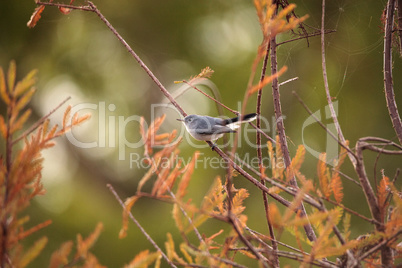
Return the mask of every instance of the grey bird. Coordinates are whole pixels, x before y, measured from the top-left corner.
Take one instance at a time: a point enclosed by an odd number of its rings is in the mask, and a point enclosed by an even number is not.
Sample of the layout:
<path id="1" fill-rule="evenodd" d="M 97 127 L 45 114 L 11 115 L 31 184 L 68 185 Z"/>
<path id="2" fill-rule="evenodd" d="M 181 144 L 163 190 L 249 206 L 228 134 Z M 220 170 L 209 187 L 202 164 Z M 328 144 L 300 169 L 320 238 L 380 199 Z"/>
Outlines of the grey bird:
<path id="1" fill-rule="evenodd" d="M 247 114 L 243 116 L 229 119 L 224 119 L 215 117 L 196 115 L 189 115 L 182 119 L 178 119 L 176 120 L 184 122 L 186 128 L 193 138 L 203 141 L 214 141 L 222 137 L 226 133 L 231 133 L 236 132 L 235 129 L 239 127 L 241 123 L 249 122 L 255 120 L 257 115 L 255 112 L 251 114 Z"/>

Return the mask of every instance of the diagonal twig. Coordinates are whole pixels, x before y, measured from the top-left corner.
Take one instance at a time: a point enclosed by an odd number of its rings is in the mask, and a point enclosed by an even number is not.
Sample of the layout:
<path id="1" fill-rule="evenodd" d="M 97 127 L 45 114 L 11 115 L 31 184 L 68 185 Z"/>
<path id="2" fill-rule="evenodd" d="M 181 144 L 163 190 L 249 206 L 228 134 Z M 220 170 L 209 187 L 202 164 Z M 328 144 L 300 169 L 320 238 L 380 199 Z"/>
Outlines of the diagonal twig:
<path id="1" fill-rule="evenodd" d="M 14 144 L 16 143 L 27 136 L 40 126 L 40 125 L 44 123 L 47 118 L 48 118 L 55 112 L 63 105 L 69 100 L 71 99 L 71 95 L 64 100 L 56 107 L 52 110 L 46 115 L 44 116 L 34 124 L 27 130 L 12 142 L 12 144 Z"/>
<path id="2" fill-rule="evenodd" d="M 153 246 L 162 256 L 167 262 L 171 267 L 176 267 L 162 250 L 151 237 L 145 230 L 141 225 L 136 219 L 131 212 L 129 212 L 129 216 L 131 219 L 137 226 L 147 239 Z M 108 184 L 107 186 L 114 196 L 121 206 L 122 206 L 123 210 L 126 210 L 126 206 L 125 205 L 111 184 Z"/>

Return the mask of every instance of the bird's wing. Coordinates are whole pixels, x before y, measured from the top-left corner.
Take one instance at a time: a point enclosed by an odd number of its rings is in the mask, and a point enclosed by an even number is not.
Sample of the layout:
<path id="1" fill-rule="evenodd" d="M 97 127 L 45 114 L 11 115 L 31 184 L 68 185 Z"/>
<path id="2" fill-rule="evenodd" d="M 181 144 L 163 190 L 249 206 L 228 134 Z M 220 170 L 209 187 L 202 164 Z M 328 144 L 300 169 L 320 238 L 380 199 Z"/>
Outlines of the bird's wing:
<path id="1" fill-rule="evenodd" d="M 212 132 L 215 134 L 230 133 L 232 133 L 237 132 L 231 128 L 226 126 L 216 125 L 212 128 Z"/>

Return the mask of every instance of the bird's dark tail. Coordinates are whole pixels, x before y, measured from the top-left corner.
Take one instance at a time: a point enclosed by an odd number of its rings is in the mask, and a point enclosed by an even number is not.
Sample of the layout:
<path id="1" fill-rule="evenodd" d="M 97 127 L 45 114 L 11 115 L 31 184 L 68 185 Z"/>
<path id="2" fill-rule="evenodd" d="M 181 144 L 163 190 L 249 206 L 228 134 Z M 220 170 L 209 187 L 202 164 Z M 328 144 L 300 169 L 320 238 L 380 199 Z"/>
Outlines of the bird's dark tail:
<path id="1" fill-rule="evenodd" d="M 256 119 L 257 114 L 255 113 L 249 113 L 251 114 L 247 114 L 240 117 L 237 117 L 229 119 L 225 119 L 224 121 L 224 125 L 232 124 L 235 123 L 239 122 L 240 123 L 250 122 Z"/>

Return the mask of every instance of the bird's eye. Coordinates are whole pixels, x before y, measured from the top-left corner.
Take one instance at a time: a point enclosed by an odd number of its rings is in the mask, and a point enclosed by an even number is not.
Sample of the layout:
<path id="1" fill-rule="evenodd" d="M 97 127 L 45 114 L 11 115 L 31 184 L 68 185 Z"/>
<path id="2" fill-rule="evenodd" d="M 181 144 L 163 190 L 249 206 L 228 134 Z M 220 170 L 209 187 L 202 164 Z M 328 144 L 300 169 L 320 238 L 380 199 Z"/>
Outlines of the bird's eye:
<path id="1" fill-rule="evenodd" d="M 192 120 L 192 118 L 188 118 L 188 122 L 191 122 Z"/>

